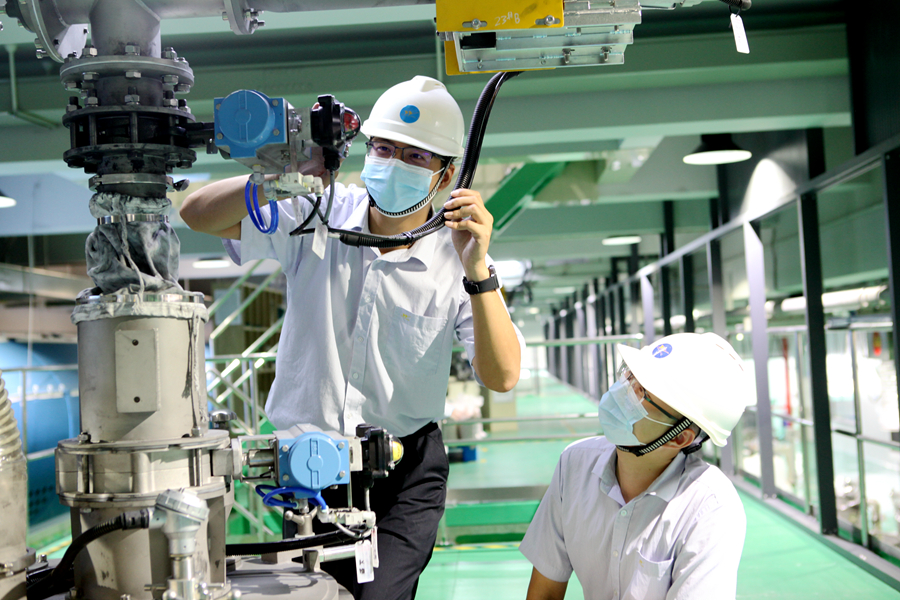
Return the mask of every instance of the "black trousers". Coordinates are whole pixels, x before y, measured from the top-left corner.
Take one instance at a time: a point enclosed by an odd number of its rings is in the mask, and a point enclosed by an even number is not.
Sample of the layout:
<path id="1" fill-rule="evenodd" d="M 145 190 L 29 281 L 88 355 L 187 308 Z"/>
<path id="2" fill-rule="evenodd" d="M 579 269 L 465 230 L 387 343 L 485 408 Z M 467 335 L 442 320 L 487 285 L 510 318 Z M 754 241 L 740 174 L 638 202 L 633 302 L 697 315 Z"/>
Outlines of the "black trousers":
<path id="1" fill-rule="evenodd" d="M 370 492 L 370 505 L 375 514 L 378 536 L 379 567 L 375 571 L 374 581 L 359 585 L 356 579 L 355 560 L 349 559 L 323 563 L 323 569 L 351 592 L 356 600 L 413 600 L 415 596 L 419 576 L 430 560 L 436 540 L 438 525 L 444 511 L 449 464 L 440 431 L 436 424 L 431 423 L 411 435 L 401 438 L 404 448 L 404 457 L 387 478 L 376 480 Z M 346 488 L 326 490 L 323 496 L 328 505 L 345 506 L 347 499 Z M 354 486 L 354 506 L 364 507 L 363 488 Z M 333 526 L 315 522 L 315 533 L 320 533 L 333 530 Z M 284 534 L 294 534 L 286 528 Z"/>

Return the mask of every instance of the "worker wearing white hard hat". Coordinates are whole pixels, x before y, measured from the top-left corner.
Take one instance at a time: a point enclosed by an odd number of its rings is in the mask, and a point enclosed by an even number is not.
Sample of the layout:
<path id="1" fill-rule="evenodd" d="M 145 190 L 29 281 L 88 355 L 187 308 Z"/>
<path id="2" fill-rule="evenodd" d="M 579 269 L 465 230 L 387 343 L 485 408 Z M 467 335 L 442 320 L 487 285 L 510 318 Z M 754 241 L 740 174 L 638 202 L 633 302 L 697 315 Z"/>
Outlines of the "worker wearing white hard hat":
<path id="1" fill-rule="evenodd" d="M 601 399 L 598 412 L 604 436 L 575 442 L 563 452 L 549 487 L 519 548 L 534 566 L 526 600 L 562 600 L 572 573 L 576 574 L 587 599 L 695 600 L 735 598 L 737 570 L 746 530 L 744 509 L 732 484 L 718 468 L 703 461 L 697 452 L 705 440 L 722 447 L 751 399 L 743 364 L 729 343 L 713 333 L 670 335 L 641 350 L 618 345 L 622 363 L 617 381 Z"/>
<path id="2" fill-rule="evenodd" d="M 524 343 L 507 312 L 488 251 L 493 221 L 477 191 L 459 189 L 443 204 L 447 227 L 404 248 L 383 250 L 347 245 L 329 237 L 321 256 L 314 253 L 312 236 L 289 235 L 314 209 L 305 205 L 297 215 L 291 201 L 278 201 L 279 222 L 271 236 L 261 233 L 249 220 L 244 200 L 245 177 L 215 182 L 188 196 L 180 212 L 189 227 L 225 238 L 226 250 L 237 263 L 272 257 L 282 264 L 287 283 L 287 307 L 276 360 L 276 376 L 265 406 L 266 415 L 279 430 L 304 423 L 354 436 L 356 425 L 370 422 L 401 438 L 405 449 L 403 458 L 386 479 L 377 479 L 369 497 L 377 519 L 379 562 L 374 581 L 359 585 L 353 559 L 323 563 L 325 569 L 358 598 L 385 600 L 414 598 L 418 577 L 430 559 L 444 505 L 449 465 L 437 421 L 443 417 L 454 339 L 462 343 L 478 377 L 487 388 L 509 391 L 518 379 Z M 454 159 L 464 154 L 464 120 L 458 105 L 441 82 L 428 77 L 417 77 L 394 86 L 381 95 L 360 130 L 368 137 L 362 187 L 332 183 L 335 192 L 329 223 L 330 227 L 392 236 L 422 226 L 432 213 L 432 201 L 450 185 L 455 170 Z M 346 490 L 337 490 L 339 505 L 346 505 Z M 271 223 L 271 210 L 264 206 L 262 214 Z M 327 172 L 306 172 L 326 178 Z"/>

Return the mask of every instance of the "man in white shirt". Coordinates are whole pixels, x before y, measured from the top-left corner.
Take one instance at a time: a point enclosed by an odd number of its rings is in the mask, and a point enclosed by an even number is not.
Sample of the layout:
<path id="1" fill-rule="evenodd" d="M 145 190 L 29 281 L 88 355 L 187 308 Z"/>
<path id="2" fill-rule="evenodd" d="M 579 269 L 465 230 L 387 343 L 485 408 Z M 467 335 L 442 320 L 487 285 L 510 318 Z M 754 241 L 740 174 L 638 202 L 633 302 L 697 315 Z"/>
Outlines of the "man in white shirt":
<path id="1" fill-rule="evenodd" d="M 358 599 L 414 598 L 419 575 L 429 561 L 443 511 L 449 466 L 437 422 L 443 415 L 454 333 L 465 347 L 480 381 L 491 390 L 508 391 L 518 382 L 523 341 L 507 312 L 487 250 L 494 221 L 477 191 L 456 189 L 445 204 L 446 228 L 402 248 L 381 250 L 350 246 L 329 238 L 322 259 L 312 251 L 312 235 L 289 235 L 313 210 L 307 205 L 296 215 L 291 202 L 278 202 L 279 226 L 270 236 L 260 232 L 248 217 L 244 199 L 245 176 L 213 183 L 187 197 L 180 213 L 191 228 L 225 238 L 226 249 L 237 263 L 264 257 L 280 260 L 287 280 L 287 307 L 276 364 L 276 377 L 264 410 L 278 429 L 305 422 L 352 436 L 358 423 L 375 424 L 402 438 L 405 456 L 388 478 L 377 481 L 370 495 L 377 516 L 380 563 L 372 583 L 357 585 L 353 561 L 326 563 L 324 567 Z M 394 86 L 380 97 L 361 130 L 369 139 L 362 188 L 336 184 L 330 227 L 391 236 L 420 227 L 430 218 L 432 198 L 450 185 L 455 168 L 452 160 L 463 153 L 464 122 L 458 106 L 442 83 L 424 76 Z M 273 216 L 263 207 L 266 222 Z"/>
<path id="2" fill-rule="evenodd" d="M 741 502 L 728 477 L 694 453 L 707 438 L 721 447 L 750 401 L 747 378 L 739 357 L 725 340 L 713 333 L 670 335 L 641 350 L 618 346 L 623 365 L 618 382 L 603 396 L 598 411 L 604 436 L 575 442 L 564 451 L 545 495 L 519 549 L 534 566 L 526 600 L 561 600 L 574 570 L 587 598 L 601 600 L 695 600 L 735 598 L 737 570 L 745 536 L 746 520 Z"/>

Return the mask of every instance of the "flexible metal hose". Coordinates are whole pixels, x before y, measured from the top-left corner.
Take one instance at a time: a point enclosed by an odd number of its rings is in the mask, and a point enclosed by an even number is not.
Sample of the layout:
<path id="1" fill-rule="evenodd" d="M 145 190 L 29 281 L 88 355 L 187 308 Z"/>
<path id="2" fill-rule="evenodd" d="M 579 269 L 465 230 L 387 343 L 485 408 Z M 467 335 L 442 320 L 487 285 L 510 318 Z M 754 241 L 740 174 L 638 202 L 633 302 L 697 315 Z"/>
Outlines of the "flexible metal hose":
<path id="1" fill-rule="evenodd" d="M 15 563 L 26 554 L 27 491 L 27 465 L 19 435 L 17 424 L 4 380 L 0 376 L 0 521 L 3 525 L 0 540 L 0 563 Z M 25 592 L 25 571 L 16 569 L 17 573 L 0 576 L 0 598 L 8 600 L 24 600 Z"/>
<path id="2" fill-rule="evenodd" d="M 18 459 L 23 460 L 22 447 L 16 420 L 15 418 L 2 375 L 2 371 L 0 371 L 0 465 L 4 462 Z"/>

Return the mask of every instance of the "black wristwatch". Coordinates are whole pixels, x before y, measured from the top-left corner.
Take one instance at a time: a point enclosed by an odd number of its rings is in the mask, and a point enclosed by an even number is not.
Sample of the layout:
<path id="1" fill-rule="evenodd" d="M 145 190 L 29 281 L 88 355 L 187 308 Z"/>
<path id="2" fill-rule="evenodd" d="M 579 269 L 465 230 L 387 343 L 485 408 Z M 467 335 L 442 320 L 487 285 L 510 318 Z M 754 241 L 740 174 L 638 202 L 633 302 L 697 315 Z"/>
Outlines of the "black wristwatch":
<path id="1" fill-rule="evenodd" d="M 464 290 L 471 295 L 479 294 L 498 289 L 500 285 L 494 266 L 490 265 L 488 269 L 491 275 L 487 279 L 477 282 L 471 282 L 465 276 L 463 279 Z"/>

